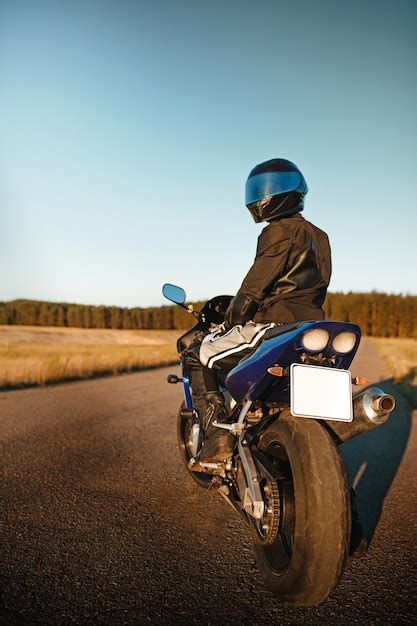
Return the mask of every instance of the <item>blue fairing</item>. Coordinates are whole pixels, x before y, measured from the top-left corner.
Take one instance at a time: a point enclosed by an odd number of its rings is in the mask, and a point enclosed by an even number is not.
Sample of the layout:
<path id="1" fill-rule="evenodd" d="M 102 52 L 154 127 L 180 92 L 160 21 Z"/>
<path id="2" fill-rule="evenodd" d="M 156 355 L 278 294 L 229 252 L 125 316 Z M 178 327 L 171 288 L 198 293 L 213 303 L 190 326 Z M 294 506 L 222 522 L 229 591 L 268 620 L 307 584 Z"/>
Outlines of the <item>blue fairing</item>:
<path id="1" fill-rule="evenodd" d="M 278 378 L 273 376 L 267 372 L 267 368 L 277 365 L 287 369 L 292 363 L 303 363 L 302 356 L 306 354 L 314 354 L 304 349 L 300 341 L 303 333 L 310 329 L 323 328 L 328 331 L 330 338 L 326 348 L 321 352 L 324 357 L 333 358 L 335 363 L 331 366 L 341 369 L 348 369 L 358 348 L 360 340 L 360 329 L 357 325 L 345 322 L 331 321 L 309 321 L 301 322 L 295 329 L 291 324 L 287 333 L 284 326 L 282 334 L 264 340 L 256 351 L 237 365 L 227 376 L 225 386 L 236 401 L 241 402 L 246 399 L 276 402 L 288 402 L 288 377 Z M 337 354 L 332 347 L 332 341 L 334 337 L 344 331 L 350 331 L 355 333 L 357 338 L 354 348 L 347 354 Z M 281 332 L 281 328 L 279 326 L 276 331 Z"/>
<path id="2" fill-rule="evenodd" d="M 185 373 L 184 369 L 183 368 L 182 378 L 183 382 L 184 396 L 185 400 L 186 408 L 191 410 L 193 407 L 192 399 L 191 395 L 189 378 L 188 377 Z"/>

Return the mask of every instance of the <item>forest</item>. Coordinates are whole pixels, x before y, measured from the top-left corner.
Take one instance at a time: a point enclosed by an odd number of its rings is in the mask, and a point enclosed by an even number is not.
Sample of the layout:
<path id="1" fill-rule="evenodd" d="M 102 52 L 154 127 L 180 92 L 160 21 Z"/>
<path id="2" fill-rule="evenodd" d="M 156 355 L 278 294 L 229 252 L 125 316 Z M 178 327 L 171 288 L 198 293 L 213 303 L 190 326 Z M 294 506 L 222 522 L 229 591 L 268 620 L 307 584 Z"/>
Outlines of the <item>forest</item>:
<path id="1" fill-rule="evenodd" d="M 99 306 L 29 300 L 14 300 L 7 302 L 0 302 L 0 325 L 11 325 L 57 326 L 87 328 L 134 329 L 185 329 L 191 325 L 192 320 L 187 312 L 178 305 L 140 308 L 140 307 L 129 308 L 101 305 Z M 365 335 L 384 337 L 417 337 L 417 296 L 407 295 L 391 295 L 379 292 L 361 293 L 328 293 L 325 303 L 326 319 L 349 321 L 358 324 Z M 200 301 L 193 305 L 197 311 L 203 305 Z"/>

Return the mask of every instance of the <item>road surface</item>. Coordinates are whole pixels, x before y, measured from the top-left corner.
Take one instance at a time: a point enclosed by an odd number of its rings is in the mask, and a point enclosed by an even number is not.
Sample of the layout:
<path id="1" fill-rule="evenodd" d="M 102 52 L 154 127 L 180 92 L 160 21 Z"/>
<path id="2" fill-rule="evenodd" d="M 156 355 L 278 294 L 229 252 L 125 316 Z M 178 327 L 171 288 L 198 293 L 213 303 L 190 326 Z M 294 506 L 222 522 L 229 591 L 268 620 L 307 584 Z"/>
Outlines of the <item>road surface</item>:
<path id="1" fill-rule="evenodd" d="M 413 487 L 417 436 L 407 404 L 402 399 L 389 423 L 346 444 L 343 451 L 348 473 L 355 486 L 365 532 L 372 543 L 363 559 L 350 559 L 342 580 L 328 601 L 319 607 L 303 608 L 280 605 L 262 585 L 251 550 L 247 528 L 229 506 L 214 492 L 204 492 L 190 479 L 181 464 L 176 447 L 175 416 L 181 397 L 181 387 L 164 383 L 169 368 L 136 374 L 12 392 L 0 393 L 1 490 L 0 527 L 0 622 L 4 624 L 176 624 L 379 623 L 388 624 L 412 622 L 416 612 L 413 541 L 416 511 Z M 365 341 L 353 367 L 354 371 L 375 380 L 388 378 L 369 341 Z M 384 389 L 393 390 L 388 383 L 383 383 Z"/>

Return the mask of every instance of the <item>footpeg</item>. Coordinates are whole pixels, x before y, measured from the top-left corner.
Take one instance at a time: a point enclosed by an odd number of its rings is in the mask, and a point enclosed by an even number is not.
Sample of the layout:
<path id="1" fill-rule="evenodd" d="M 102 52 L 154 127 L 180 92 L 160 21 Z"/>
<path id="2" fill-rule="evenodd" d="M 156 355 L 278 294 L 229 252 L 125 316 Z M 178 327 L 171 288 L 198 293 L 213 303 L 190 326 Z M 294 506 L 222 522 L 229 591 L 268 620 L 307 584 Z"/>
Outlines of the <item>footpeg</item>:
<path id="1" fill-rule="evenodd" d="M 222 469 L 223 465 L 222 463 L 202 463 L 194 458 L 191 458 L 188 464 L 188 469 L 192 471 L 199 472 L 203 472 Z"/>
<path id="2" fill-rule="evenodd" d="M 214 463 L 206 463 L 199 461 L 192 457 L 188 463 L 188 470 L 196 472 L 208 472 L 213 473 L 223 474 L 225 470 L 229 471 L 232 469 L 232 465 L 231 461 L 226 462 Z"/>
<path id="3" fill-rule="evenodd" d="M 197 472 L 204 472 L 205 470 L 202 463 L 199 461 L 197 461 L 194 457 L 189 460 L 188 464 L 188 468 L 190 471 Z"/>
<path id="4" fill-rule="evenodd" d="M 178 384 L 179 382 L 183 382 L 183 378 L 176 376 L 178 375 L 173 374 L 169 374 L 167 378 L 167 382 L 171 384 Z"/>
<path id="5" fill-rule="evenodd" d="M 238 437 L 242 434 L 246 427 L 247 426 L 243 423 L 239 423 L 239 422 L 229 424 L 227 423 L 222 423 L 215 421 L 211 424 L 214 426 L 221 429 L 227 430 L 232 433 L 231 434 L 236 436 Z"/>

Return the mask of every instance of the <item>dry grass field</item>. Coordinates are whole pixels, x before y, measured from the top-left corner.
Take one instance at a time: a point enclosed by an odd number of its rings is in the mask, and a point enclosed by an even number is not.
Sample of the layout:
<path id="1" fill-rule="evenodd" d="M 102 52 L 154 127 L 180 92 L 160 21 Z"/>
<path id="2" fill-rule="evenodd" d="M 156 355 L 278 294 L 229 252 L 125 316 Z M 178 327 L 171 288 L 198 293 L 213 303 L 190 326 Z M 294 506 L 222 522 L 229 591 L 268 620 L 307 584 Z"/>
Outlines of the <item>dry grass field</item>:
<path id="1" fill-rule="evenodd" d="M 122 373 L 172 364 L 178 361 L 175 342 L 182 331 L 122 330 L 24 326 L 0 326 L 0 388 L 14 388 L 105 375 Z M 417 408 L 417 339 L 405 339 L 374 338 L 375 345 L 399 388 L 410 401 Z"/>
<path id="2" fill-rule="evenodd" d="M 49 327 L 19 326 L 0 326 L 0 388 L 12 388 L 85 378 L 100 375 L 116 374 L 172 364 L 178 361 L 175 343 L 181 331 L 164 331 L 88 329 Z"/>
<path id="3" fill-rule="evenodd" d="M 403 339 L 387 338 L 373 338 L 379 353 L 386 363 L 389 371 L 400 390 L 403 394 L 410 402 L 413 408 L 417 408 L 417 339 L 407 338 Z"/>

